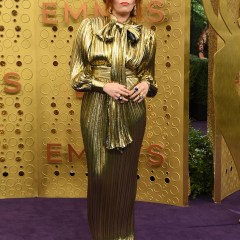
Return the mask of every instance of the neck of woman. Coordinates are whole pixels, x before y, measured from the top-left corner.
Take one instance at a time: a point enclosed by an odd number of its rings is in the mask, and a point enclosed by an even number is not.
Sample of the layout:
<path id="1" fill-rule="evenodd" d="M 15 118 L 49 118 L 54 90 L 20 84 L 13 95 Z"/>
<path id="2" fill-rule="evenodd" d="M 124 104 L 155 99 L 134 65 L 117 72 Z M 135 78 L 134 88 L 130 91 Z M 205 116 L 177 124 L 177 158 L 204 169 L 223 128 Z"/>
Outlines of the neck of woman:
<path id="1" fill-rule="evenodd" d="M 130 13 L 122 14 L 117 13 L 113 10 L 112 14 L 117 18 L 117 22 L 122 23 L 126 22 L 130 16 Z"/>

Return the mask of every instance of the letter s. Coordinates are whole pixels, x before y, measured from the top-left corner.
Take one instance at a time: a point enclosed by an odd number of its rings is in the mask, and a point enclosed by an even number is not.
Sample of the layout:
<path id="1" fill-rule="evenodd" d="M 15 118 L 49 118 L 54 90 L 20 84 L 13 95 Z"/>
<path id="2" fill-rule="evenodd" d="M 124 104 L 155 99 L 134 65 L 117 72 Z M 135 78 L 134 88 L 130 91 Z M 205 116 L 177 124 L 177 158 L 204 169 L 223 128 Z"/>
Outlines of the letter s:
<path id="1" fill-rule="evenodd" d="M 149 16 L 147 17 L 148 19 L 151 23 L 155 23 L 163 21 L 165 15 L 164 12 L 158 9 L 154 8 L 154 6 L 162 7 L 164 4 L 160 1 L 155 0 L 148 3 L 147 8 L 150 13 L 158 15 L 158 17 L 151 17 Z"/>
<path id="2" fill-rule="evenodd" d="M 163 148 L 159 145 L 152 145 L 147 148 L 147 152 L 149 153 L 150 157 L 148 159 L 149 164 L 151 164 L 153 166 L 160 166 L 162 165 L 164 161 L 164 157 L 163 156 L 160 152 Z"/>
<path id="3" fill-rule="evenodd" d="M 3 78 L 3 80 L 8 86 L 4 87 L 4 92 L 8 94 L 16 94 L 20 92 L 21 90 L 21 85 L 18 81 L 20 80 L 20 78 L 19 74 L 12 72 L 8 73 L 6 73 Z"/>

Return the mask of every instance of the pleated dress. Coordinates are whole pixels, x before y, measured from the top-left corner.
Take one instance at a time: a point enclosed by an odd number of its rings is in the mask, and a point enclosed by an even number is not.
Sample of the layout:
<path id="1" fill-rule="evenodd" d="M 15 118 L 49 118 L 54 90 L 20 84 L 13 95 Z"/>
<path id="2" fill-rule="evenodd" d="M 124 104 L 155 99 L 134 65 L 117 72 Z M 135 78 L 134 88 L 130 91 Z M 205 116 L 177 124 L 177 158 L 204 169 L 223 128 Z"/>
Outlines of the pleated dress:
<path id="1" fill-rule="evenodd" d="M 118 23 L 114 15 L 108 17 L 87 18 L 82 21 L 77 33 L 71 56 L 71 86 L 77 91 L 85 92 L 82 102 L 81 111 L 81 130 L 87 159 L 88 177 L 88 220 L 93 240 L 134 240 L 134 202 L 136 197 L 138 160 L 144 134 L 146 121 L 146 113 L 145 100 L 138 104 L 130 100 L 126 103 L 120 103 L 103 92 L 104 85 L 109 82 L 115 82 L 125 85 L 128 89 L 132 89 L 141 81 L 147 81 L 150 86 L 156 86 L 154 78 L 154 62 L 156 47 L 155 35 L 153 31 L 135 23 L 130 18 L 123 24 Z"/>

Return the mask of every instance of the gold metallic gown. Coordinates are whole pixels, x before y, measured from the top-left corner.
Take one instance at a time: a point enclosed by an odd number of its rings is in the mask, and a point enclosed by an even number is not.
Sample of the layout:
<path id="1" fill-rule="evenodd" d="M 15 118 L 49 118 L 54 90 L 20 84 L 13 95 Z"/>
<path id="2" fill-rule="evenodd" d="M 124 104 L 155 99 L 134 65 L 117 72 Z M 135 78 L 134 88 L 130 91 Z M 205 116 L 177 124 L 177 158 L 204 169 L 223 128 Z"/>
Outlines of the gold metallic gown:
<path id="1" fill-rule="evenodd" d="M 139 155 L 145 128 L 146 116 L 145 102 L 137 103 L 130 101 L 126 103 L 121 103 L 113 99 L 103 92 L 103 86 L 109 82 L 116 82 L 125 85 L 128 89 L 132 89 L 141 81 L 146 81 L 150 84 L 149 96 L 156 94 L 150 89 L 156 85 L 153 77 L 156 46 L 154 32 L 134 23 L 131 19 L 122 24 L 117 23 L 116 19 L 113 15 L 108 17 L 89 18 L 82 21 L 78 31 L 72 53 L 71 70 L 71 85 L 77 91 L 85 92 L 82 103 L 81 112 L 81 127 L 87 160 L 88 174 L 88 220 L 93 240 L 134 240 L 134 204 L 137 186 L 137 168 Z"/>

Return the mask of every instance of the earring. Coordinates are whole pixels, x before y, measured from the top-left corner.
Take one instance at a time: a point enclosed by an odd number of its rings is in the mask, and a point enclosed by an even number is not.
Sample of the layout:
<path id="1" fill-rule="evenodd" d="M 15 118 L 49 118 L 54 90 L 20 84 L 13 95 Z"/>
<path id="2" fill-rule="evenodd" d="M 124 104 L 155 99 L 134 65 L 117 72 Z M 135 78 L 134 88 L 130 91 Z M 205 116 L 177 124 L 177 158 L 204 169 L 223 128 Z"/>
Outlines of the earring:
<path id="1" fill-rule="evenodd" d="M 110 14 L 112 14 L 112 8 L 110 7 L 108 11 L 109 11 Z"/>

